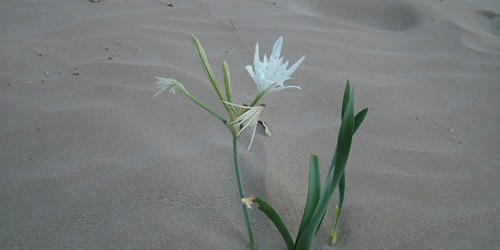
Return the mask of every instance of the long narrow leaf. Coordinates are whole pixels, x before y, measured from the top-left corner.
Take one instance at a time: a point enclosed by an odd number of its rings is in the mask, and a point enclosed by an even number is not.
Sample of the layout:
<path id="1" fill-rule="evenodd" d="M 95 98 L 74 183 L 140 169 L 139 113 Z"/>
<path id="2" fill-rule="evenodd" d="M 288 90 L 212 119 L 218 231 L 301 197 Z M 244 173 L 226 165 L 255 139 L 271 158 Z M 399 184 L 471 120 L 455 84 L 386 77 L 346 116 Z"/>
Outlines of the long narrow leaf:
<path id="1" fill-rule="evenodd" d="M 345 171 L 341 178 L 339 184 L 339 205 L 336 207 L 335 212 L 334 225 L 332 229 L 332 238 L 331 245 L 332 245 L 336 244 L 338 237 L 339 222 L 342 209 L 343 205 L 343 202 L 345 194 Z M 356 132 L 365 118 L 368 112 L 368 108 L 365 108 L 357 114 L 354 118 L 354 123 L 353 134 Z M 335 162 L 335 155 L 332 163 L 333 164 L 330 170 L 333 170 L 334 166 L 333 162 Z"/>
<path id="2" fill-rule="evenodd" d="M 355 133 L 360 126 L 361 124 L 364 120 L 368 112 L 368 108 L 365 108 L 357 114 L 356 115 L 354 118 L 354 130 L 353 134 Z"/>
<path id="3" fill-rule="evenodd" d="M 309 183 L 307 197 L 302 219 L 296 239 L 297 242 L 300 239 L 302 232 L 307 224 L 308 224 L 311 218 L 319 200 L 321 195 L 321 188 L 320 183 L 321 185 L 320 174 L 319 157 L 315 155 L 310 155 L 309 178 Z"/>
<path id="4" fill-rule="evenodd" d="M 348 82 L 346 88 L 346 93 L 349 92 L 343 96 L 348 99 L 343 102 L 348 104 L 346 104 L 345 112 L 343 116 L 342 123 L 339 133 L 336 155 L 335 160 L 335 164 L 334 171 L 331 183 L 327 183 L 329 186 L 328 190 L 332 190 L 332 194 L 337 185 L 339 185 L 340 198 L 339 199 L 341 203 L 343 203 L 345 188 L 345 169 L 351 146 L 352 142 L 352 137 L 354 133 L 354 127 L 355 123 L 354 114 L 354 104 L 353 93 L 348 86 Z M 341 214 L 337 214 L 337 218 Z M 340 208 L 338 212 L 340 212 L 341 206 Z"/>
<path id="5" fill-rule="evenodd" d="M 323 214 L 320 220 L 319 219 L 320 223 L 318 223 L 317 228 L 316 226 L 315 232 L 313 236 L 313 240 L 315 239 L 320 227 L 321 227 L 322 221 L 323 223 L 324 218 L 326 215 L 326 209 L 324 214 L 323 212 Z"/>
<path id="6" fill-rule="evenodd" d="M 360 126 L 364 120 L 368 112 L 368 108 L 365 108 L 357 114 L 356 115 L 354 118 L 354 121 L 353 136 L 354 134 Z M 336 153 L 337 149 L 336 147 L 334 153 L 327 178 L 331 174 L 335 166 L 336 158 Z M 342 117 L 344 116 L 345 110 L 344 103 L 346 107 L 347 105 L 347 103 L 345 98 L 344 98 L 343 102 Z M 348 81 L 346 85 L 346 89 L 349 85 L 349 83 Z M 345 91 L 344 96 L 345 97 L 347 91 Z M 349 92 L 351 91 L 350 89 Z"/>
<path id="7" fill-rule="evenodd" d="M 327 185 L 326 191 L 330 197 L 330 199 L 333 194 L 333 192 L 345 174 L 345 169 L 351 146 L 352 142 L 352 137 L 354 133 L 354 104 L 353 93 L 350 88 L 349 83 L 347 81 L 344 97 L 343 103 L 346 103 L 346 105 L 343 116 L 341 127 L 340 127 L 336 150 L 334 158 L 334 170 L 333 175 L 331 179 L 327 180 L 326 187 Z M 326 213 L 327 208 L 325 208 L 324 213 Z M 320 225 L 322 222 L 320 220 Z M 345 182 L 344 187 L 345 189 Z"/>
<path id="8" fill-rule="evenodd" d="M 271 220 L 278 230 L 282 236 L 287 246 L 288 250 L 294 250 L 295 248 L 294 243 L 286 226 L 278 214 L 271 206 L 261 199 L 259 198 L 254 198 L 254 202 L 258 204 L 258 209 L 264 212 L 269 219 Z"/>
<path id="9" fill-rule="evenodd" d="M 342 119 L 343 119 L 345 111 L 347 107 L 348 102 L 350 98 L 351 93 L 351 89 L 350 85 L 349 80 L 347 80 L 346 85 L 344 92 L 342 105 L 341 118 Z"/>
<path id="10" fill-rule="evenodd" d="M 368 108 L 365 108 L 356 115 L 354 119 L 354 129 L 353 136 L 354 134 L 360 126 L 366 116 L 368 112 Z M 333 176 L 332 174 L 335 167 L 336 157 L 336 148 L 333 156 L 329 171 L 327 175 L 327 184 L 328 182 L 328 178 Z"/>
<path id="11" fill-rule="evenodd" d="M 334 154 L 327 177 L 325 185 L 325 190 L 333 182 L 334 172 L 337 168 L 339 159 L 338 160 L 338 155 L 340 148 L 339 146 L 344 144 L 345 139 L 341 141 L 341 137 L 346 137 L 350 137 L 349 141 L 352 141 L 352 136 L 354 133 L 354 128 L 352 128 L 353 133 L 349 136 L 349 133 L 346 134 L 342 131 L 350 131 L 351 128 L 347 128 L 344 122 L 344 117 L 346 117 L 345 113 L 347 109 L 351 109 L 352 115 L 354 111 L 353 94 L 350 87 L 349 81 L 347 81 L 344 93 L 342 113 L 341 127 L 340 127 L 338 136 L 337 140 L 337 144 L 335 148 Z M 354 120 L 351 122 L 355 123 L 354 118 L 350 118 L 353 116 L 349 114 L 349 120 Z M 361 117 L 363 115 L 357 114 Z M 350 151 L 350 146 L 349 149 Z"/>
<path id="12" fill-rule="evenodd" d="M 334 176 L 337 175 L 338 180 L 342 176 L 344 168 L 345 168 L 349 154 L 351 146 L 354 129 L 354 113 L 353 94 L 347 84 L 346 91 L 350 91 L 349 92 L 346 109 L 343 117 L 339 132 L 337 143 L 337 156 L 336 158 Z"/>
<path id="13" fill-rule="evenodd" d="M 339 182 L 341 177 L 344 173 L 345 168 L 351 145 L 354 125 L 353 95 L 348 84 L 347 83 L 344 97 L 345 109 L 338 137 L 336 151 L 335 164 L 334 162 L 335 167 L 333 175 L 328 181 L 326 188 L 315 210 L 312 218 L 310 222 L 306 227 L 296 245 L 296 249 L 310 249 L 313 243 L 314 238 L 326 212 L 334 191 Z"/>
<path id="14" fill-rule="evenodd" d="M 353 136 L 357 130 L 358 129 L 365 118 L 368 112 L 368 108 L 365 108 L 357 114 L 354 118 L 354 129 Z M 327 175 L 327 181 L 329 176 L 333 177 L 332 174 L 335 167 L 336 157 L 336 148 L 333 156 L 329 171 Z"/>

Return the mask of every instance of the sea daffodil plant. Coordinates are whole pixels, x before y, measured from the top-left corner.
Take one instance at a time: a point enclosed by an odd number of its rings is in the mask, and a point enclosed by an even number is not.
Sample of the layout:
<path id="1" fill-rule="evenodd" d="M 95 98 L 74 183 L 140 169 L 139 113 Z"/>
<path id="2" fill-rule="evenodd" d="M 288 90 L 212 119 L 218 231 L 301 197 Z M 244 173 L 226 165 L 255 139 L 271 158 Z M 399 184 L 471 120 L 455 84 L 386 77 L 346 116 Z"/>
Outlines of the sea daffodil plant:
<path id="1" fill-rule="evenodd" d="M 218 119 L 228 128 L 232 135 L 233 139 L 233 151 L 235 170 L 240 199 L 246 198 L 243 182 L 241 177 L 241 173 L 237 140 L 245 129 L 252 128 L 252 136 L 248 147 L 248 151 L 252 144 L 256 129 L 260 116 L 264 110 L 265 105 L 259 103 L 262 97 L 267 93 L 288 88 L 294 88 L 301 89 L 297 86 L 285 86 L 284 82 L 292 78 L 290 77 L 302 62 L 304 57 L 300 58 L 293 66 L 287 69 L 288 61 L 284 62 L 282 57 L 280 58 L 283 39 L 281 36 L 274 44 L 271 56 L 269 58 L 265 55 L 262 63 L 259 58 L 259 51 L 257 43 L 253 68 L 250 64 L 246 68 L 257 85 L 257 92 L 250 105 L 242 105 L 234 103 L 232 99 L 232 87 L 230 74 L 228 65 L 224 60 L 222 64 L 222 69 L 224 81 L 225 95 L 222 94 L 205 51 L 197 38 L 193 34 L 192 41 L 200 59 L 202 67 L 217 96 L 227 113 L 227 117 L 223 116 L 191 94 L 180 82 L 172 78 L 163 78 L 157 77 L 156 87 L 158 91 L 153 97 L 167 90 L 174 95 L 176 90 L 184 94 L 197 105 Z M 256 247 L 251 220 L 246 206 L 242 205 L 244 216 L 246 223 L 251 248 L 255 249 Z M 266 135 L 271 135 L 266 125 L 262 123 L 265 127 Z"/>
<path id="2" fill-rule="evenodd" d="M 340 214 L 343 203 L 345 191 L 345 169 L 351 146 L 353 135 L 364 119 L 368 110 L 364 109 L 354 116 L 354 104 L 353 93 L 348 81 L 345 89 L 342 106 L 341 123 L 336 147 L 323 189 L 321 188 L 318 156 L 311 155 L 310 160 L 308 193 L 301 223 L 295 241 L 292 238 L 285 224 L 274 208 L 260 198 L 251 196 L 247 197 L 245 193 L 241 173 L 238 149 L 238 139 L 244 130 L 252 127 L 252 134 L 248 148 L 250 149 L 260 117 L 266 105 L 258 104 L 262 97 L 268 93 L 291 88 L 302 89 L 298 86 L 291 85 L 285 86 L 284 82 L 290 79 L 292 75 L 304 60 L 304 55 L 288 69 L 289 61 L 285 61 L 281 54 L 283 38 L 281 37 L 275 42 L 270 56 L 264 55 L 262 62 L 260 58 L 258 42 L 255 47 L 254 64 L 245 67 L 257 86 L 257 92 L 250 105 L 242 105 L 235 103 L 232 99 L 232 90 L 231 79 L 228 64 L 223 60 L 222 69 L 224 79 L 225 95 L 221 92 L 212 69 L 205 52 L 198 39 L 193 35 L 192 40 L 204 70 L 216 94 L 227 113 L 227 117 L 222 116 L 190 93 L 180 82 L 172 78 L 158 78 L 156 83 L 158 91 L 153 97 L 167 90 L 173 94 L 177 91 L 182 92 L 197 105 L 221 121 L 231 132 L 233 139 L 233 153 L 236 178 L 251 248 L 255 250 L 256 246 L 251 220 L 248 211 L 252 204 L 257 203 L 259 210 L 263 211 L 274 224 L 284 239 L 289 250 L 307 250 L 311 248 L 325 216 L 335 189 L 339 186 L 339 205 L 335 207 L 334 225 L 332 232 L 332 245 L 337 241 Z M 265 129 L 266 135 L 271 135 L 265 123 L 261 123 Z"/>

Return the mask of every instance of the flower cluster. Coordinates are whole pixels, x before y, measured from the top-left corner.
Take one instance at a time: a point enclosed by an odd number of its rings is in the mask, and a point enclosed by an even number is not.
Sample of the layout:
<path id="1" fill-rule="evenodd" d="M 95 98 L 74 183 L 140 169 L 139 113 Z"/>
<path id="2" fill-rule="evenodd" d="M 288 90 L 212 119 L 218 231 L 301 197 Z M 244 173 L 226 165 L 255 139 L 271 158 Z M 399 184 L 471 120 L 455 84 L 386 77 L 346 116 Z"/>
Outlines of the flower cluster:
<path id="1" fill-rule="evenodd" d="M 218 96 L 229 115 L 229 119 L 225 119 L 200 101 L 188 92 L 182 84 L 175 79 L 171 78 L 163 78 L 157 77 L 158 81 L 156 83 L 158 91 L 152 96 L 154 97 L 166 90 L 173 94 L 178 90 L 185 94 L 197 104 L 201 107 L 226 123 L 235 137 L 239 137 L 246 128 L 252 128 L 252 134 L 248 149 L 250 149 L 254 138 L 257 125 L 265 106 L 258 103 L 265 94 L 290 88 L 301 89 L 301 86 L 290 85 L 284 86 L 285 81 L 290 80 L 292 75 L 304 60 L 305 56 L 303 56 L 296 62 L 292 66 L 288 68 L 289 61 L 284 61 L 284 57 L 280 57 L 283 43 L 283 37 L 279 37 L 275 42 L 273 46 L 271 55 L 264 54 L 262 61 L 260 59 L 259 46 L 256 42 L 253 66 L 249 65 L 245 66 L 246 69 L 255 83 L 257 88 L 257 93 L 250 105 L 246 106 L 233 103 L 231 97 L 232 88 L 230 82 L 229 69 L 224 61 L 224 74 L 226 97 L 223 97 L 216 83 L 214 75 L 205 53 L 197 38 L 193 36 L 193 41 L 201 59 L 202 65 Z M 266 132 L 269 134 L 266 126 Z"/>
<path id="2" fill-rule="evenodd" d="M 153 98 L 159 94 L 166 90 L 169 90 L 170 93 L 175 95 L 175 90 L 177 89 L 183 91 L 181 92 L 185 92 L 186 91 L 183 85 L 175 79 L 171 78 L 163 78 L 157 77 L 156 87 L 158 91 L 156 92 L 158 93 L 154 94 L 152 98 Z"/>

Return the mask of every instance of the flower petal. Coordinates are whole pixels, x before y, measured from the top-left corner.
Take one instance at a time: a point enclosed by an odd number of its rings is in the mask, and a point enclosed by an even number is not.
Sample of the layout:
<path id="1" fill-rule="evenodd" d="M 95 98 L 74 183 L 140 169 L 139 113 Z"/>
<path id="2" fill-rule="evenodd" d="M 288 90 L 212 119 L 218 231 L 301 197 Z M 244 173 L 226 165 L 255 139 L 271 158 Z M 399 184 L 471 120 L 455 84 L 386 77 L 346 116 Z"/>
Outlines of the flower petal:
<path id="1" fill-rule="evenodd" d="M 301 90 L 301 87 L 300 86 L 292 85 L 288 85 L 286 86 L 277 87 L 274 89 L 279 90 L 287 89 L 292 88 L 293 88 Z"/>
<path id="2" fill-rule="evenodd" d="M 260 64 L 260 60 L 259 47 L 258 43 L 256 43 L 254 57 L 254 67 L 258 67 L 256 66 Z"/>
<path id="3" fill-rule="evenodd" d="M 271 57 L 275 59 L 278 59 L 280 57 L 282 46 L 283 41 L 283 37 L 281 35 L 276 41 L 273 46 L 272 53 Z"/>
<path id="4" fill-rule="evenodd" d="M 251 65 L 247 65 L 246 67 L 245 65 L 245 68 L 253 79 L 255 79 L 256 76 L 254 72 L 253 67 Z"/>
<path id="5" fill-rule="evenodd" d="M 294 73 L 297 68 L 298 68 L 305 58 L 305 55 L 303 56 L 294 64 L 287 70 L 287 74 L 290 75 Z"/>

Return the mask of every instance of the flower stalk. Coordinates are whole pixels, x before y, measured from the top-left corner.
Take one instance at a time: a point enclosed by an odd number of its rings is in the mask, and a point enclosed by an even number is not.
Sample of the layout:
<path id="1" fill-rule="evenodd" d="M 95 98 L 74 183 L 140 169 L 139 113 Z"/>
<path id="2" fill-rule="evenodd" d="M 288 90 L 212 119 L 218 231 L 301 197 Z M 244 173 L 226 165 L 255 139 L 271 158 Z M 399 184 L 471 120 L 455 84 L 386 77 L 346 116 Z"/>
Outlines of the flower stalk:
<path id="1" fill-rule="evenodd" d="M 227 122 L 226 118 L 209 108 L 207 105 L 200 101 L 187 91 L 186 90 L 185 94 L 187 97 L 203 109 L 218 119 L 223 123 L 226 124 Z"/>
<path id="2" fill-rule="evenodd" d="M 239 157 L 238 144 L 237 140 L 238 138 L 233 136 L 233 153 L 235 169 L 235 173 L 239 192 L 240 198 L 242 200 L 245 196 L 246 197 L 244 189 L 243 182 L 241 176 L 240 161 Z M 250 244 L 251 249 L 256 249 L 256 245 L 255 238 L 253 233 L 253 229 L 250 216 L 249 215 L 247 206 L 244 204 L 242 204 L 242 207 L 246 224 L 249 238 Z"/>
<path id="3" fill-rule="evenodd" d="M 175 79 L 169 78 L 163 78 L 157 77 L 158 81 L 157 83 L 156 81 L 158 92 L 151 97 L 153 98 L 155 97 L 164 91 L 169 90 L 170 93 L 175 95 L 175 91 L 176 89 L 182 92 L 183 93 L 191 100 L 200 107 L 208 112 L 220 120 L 224 123 L 226 123 L 227 122 L 225 118 L 221 115 L 214 111 L 207 105 L 202 102 L 199 100 L 188 91 L 187 90 L 182 84 Z"/>

